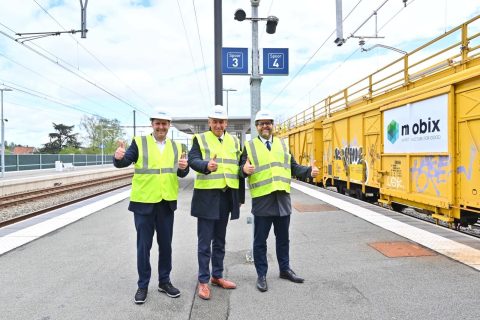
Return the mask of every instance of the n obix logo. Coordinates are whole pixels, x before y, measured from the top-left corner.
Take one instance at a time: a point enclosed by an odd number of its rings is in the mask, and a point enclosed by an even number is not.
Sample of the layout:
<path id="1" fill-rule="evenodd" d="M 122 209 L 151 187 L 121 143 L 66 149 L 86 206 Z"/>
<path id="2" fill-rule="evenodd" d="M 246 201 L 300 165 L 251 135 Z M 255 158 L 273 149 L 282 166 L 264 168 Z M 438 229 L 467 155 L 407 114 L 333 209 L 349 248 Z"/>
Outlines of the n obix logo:
<path id="1" fill-rule="evenodd" d="M 414 123 L 413 125 L 406 124 L 401 126 L 401 136 L 406 136 L 410 135 L 410 130 L 413 135 L 429 133 L 440 132 L 440 126 L 439 128 L 440 119 L 436 120 L 433 120 L 429 117 L 427 121 L 420 119 L 418 123 Z M 393 119 L 389 124 L 387 128 L 387 139 L 393 144 L 398 140 L 400 131 L 400 126 L 398 122 Z"/>
<path id="2" fill-rule="evenodd" d="M 439 123 L 440 123 L 440 119 L 436 120 L 431 120 L 430 116 L 426 122 L 421 119 L 420 118 L 419 123 L 416 123 L 411 126 L 412 131 L 411 129 L 413 135 L 429 133 L 438 132 L 440 132 Z M 407 125 L 402 125 L 401 130 L 401 135 L 404 136 L 410 135 L 410 125 L 406 124 Z"/>

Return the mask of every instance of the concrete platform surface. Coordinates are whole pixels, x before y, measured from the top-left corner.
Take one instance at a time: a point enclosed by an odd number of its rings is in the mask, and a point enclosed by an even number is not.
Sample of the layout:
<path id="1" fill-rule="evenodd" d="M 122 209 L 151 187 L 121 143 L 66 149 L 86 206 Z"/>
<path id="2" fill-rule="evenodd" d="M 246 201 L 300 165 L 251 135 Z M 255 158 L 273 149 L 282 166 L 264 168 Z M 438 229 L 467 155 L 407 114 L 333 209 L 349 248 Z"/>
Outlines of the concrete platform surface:
<path id="1" fill-rule="evenodd" d="M 429 256 L 388 258 L 368 244 L 376 242 L 410 241 L 344 211 L 326 206 L 322 201 L 292 189 L 292 203 L 319 204 L 320 212 L 301 212 L 294 210 L 291 221 L 290 248 L 291 268 L 307 280 L 302 284 L 291 283 L 278 277 L 273 229 L 269 238 L 269 271 L 267 277 L 269 292 L 261 293 L 255 288 L 256 274 L 253 264 L 246 262 L 245 255 L 250 250 L 252 241 L 252 225 L 246 223 L 250 210 L 250 196 L 242 208 L 241 219 L 229 222 L 225 263 L 225 276 L 237 283 L 237 290 L 228 290 L 212 287 L 212 300 L 204 301 L 196 296 L 197 272 L 196 243 L 196 219 L 189 214 L 193 183 L 191 177 L 183 180 L 174 226 L 172 283 L 181 290 L 181 297 L 173 299 L 156 290 L 157 282 L 156 262 L 158 256 L 155 242 L 151 251 L 152 275 L 147 302 L 143 305 L 134 305 L 133 298 L 136 288 L 135 233 L 132 214 L 127 210 L 128 198 L 25 245 L 0 256 L 0 319 L 210 319 L 415 319 L 479 319 L 480 274 L 477 270 L 439 254 Z"/>

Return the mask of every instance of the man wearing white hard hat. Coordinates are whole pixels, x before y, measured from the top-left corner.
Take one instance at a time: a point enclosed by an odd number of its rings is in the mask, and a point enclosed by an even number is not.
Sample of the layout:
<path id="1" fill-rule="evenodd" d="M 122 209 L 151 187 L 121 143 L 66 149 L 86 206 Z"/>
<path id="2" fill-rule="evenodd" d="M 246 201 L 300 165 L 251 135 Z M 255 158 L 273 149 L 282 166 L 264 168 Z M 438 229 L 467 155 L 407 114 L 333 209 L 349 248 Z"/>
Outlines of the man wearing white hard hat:
<path id="1" fill-rule="evenodd" d="M 257 279 L 256 286 L 259 291 L 264 292 L 268 290 L 266 278 L 268 268 L 267 255 L 267 238 L 273 223 L 276 244 L 276 252 L 280 278 L 289 280 L 296 283 L 301 283 L 305 280 L 296 275 L 290 266 L 289 251 L 289 230 L 291 210 L 290 187 L 290 182 L 292 175 L 304 179 L 317 176 L 319 172 L 318 168 L 313 164 L 309 167 L 299 165 L 290 154 L 287 143 L 281 139 L 274 137 L 273 132 L 274 117 L 269 111 L 261 110 L 256 114 L 255 125 L 259 136 L 247 142 L 243 151 L 240 164 L 242 176 L 247 177 L 252 199 L 252 213 L 254 217 L 254 243 L 253 248 L 254 262 L 257 273 Z"/>
<path id="2" fill-rule="evenodd" d="M 181 144 L 171 140 L 167 136 L 171 121 L 171 117 L 164 111 L 159 110 L 150 116 L 153 132 L 146 136 L 136 136 L 127 151 L 123 141 L 119 141 L 119 146 L 114 155 L 114 166 L 118 168 L 126 167 L 133 163 L 135 168 L 130 199 L 129 210 L 134 213 L 134 220 L 137 233 L 137 255 L 138 287 L 133 301 L 138 304 L 144 303 L 147 297 L 149 281 L 151 276 L 150 255 L 154 234 L 156 230 L 159 249 L 158 270 L 158 290 L 173 298 L 180 296 L 180 291 L 171 284 L 170 277 L 172 266 L 172 251 L 171 247 L 174 218 L 174 212 L 177 208 L 178 188 L 178 177 L 184 177 L 189 173 L 188 163 L 183 152 Z"/>
<path id="3" fill-rule="evenodd" d="M 224 269 L 223 262 L 225 254 L 225 241 L 227 224 L 229 219 L 238 219 L 240 204 L 244 202 L 244 185 L 239 180 L 239 163 L 241 150 L 238 138 L 229 134 L 226 130 L 228 123 L 227 112 L 223 106 L 216 105 L 209 114 L 208 123 L 210 130 L 200 134 L 195 135 L 188 158 L 190 167 L 197 172 L 194 187 L 191 209 L 191 215 L 197 218 L 198 254 L 198 296 L 205 300 L 210 299 L 211 293 L 208 284 L 209 282 L 225 289 L 233 289 L 237 286 L 234 282 L 224 279 L 223 274 Z M 211 273 L 209 266 L 211 261 L 212 267 Z"/>

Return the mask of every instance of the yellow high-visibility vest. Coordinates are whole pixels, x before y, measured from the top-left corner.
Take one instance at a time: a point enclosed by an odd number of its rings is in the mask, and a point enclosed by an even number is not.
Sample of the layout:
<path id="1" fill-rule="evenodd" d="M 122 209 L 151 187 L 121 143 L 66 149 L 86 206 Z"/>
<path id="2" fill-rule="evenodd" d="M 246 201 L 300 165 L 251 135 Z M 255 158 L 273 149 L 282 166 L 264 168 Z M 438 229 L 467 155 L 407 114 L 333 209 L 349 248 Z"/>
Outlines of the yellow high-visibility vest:
<path id="1" fill-rule="evenodd" d="M 174 142 L 167 138 L 165 146 L 162 152 L 160 152 L 153 136 L 149 135 L 134 138 L 138 148 L 138 158 L 134 168 L 134 176 L 132 180 L 132 188 L 130 200 L 135 202 L 150 203 L 157 203 L 163 200 L 172 201 L 178 199 L 178 185 L 177 170 L 182 148 L 180 143 Z"/>
<path id="2" fill-rule="evenodd" d="M 235 189 L 239 189 L 239 159 L 241 152 L 238 138 L 231 135 L 225 132 L 222 144 L 211 130 L 203 133 L 195 135 L 199 144 L 203 159 L 207 161 L 211 160 L 215 155 L 217 156 L 216 161 L 218 165 L 217 171 L 206 174 L 197 172 L 194 188 L 199 189 L 222 189 L 228 186 L 230 188 Z"/>
<path id="3" fill-rule="evenodd" d="M 248 177 L 248 181 L 251 195 L 254 198 L 266 195 L 276 191 L 285 191 L 290 194 L 291 168 L 291 157 L 287 146 L 283 140 L 274 137 L 270 152 L 258 137 L 246 143 L 245 145 L 251 164 L 255 166 L 255 170 L 253 174 Z"/>

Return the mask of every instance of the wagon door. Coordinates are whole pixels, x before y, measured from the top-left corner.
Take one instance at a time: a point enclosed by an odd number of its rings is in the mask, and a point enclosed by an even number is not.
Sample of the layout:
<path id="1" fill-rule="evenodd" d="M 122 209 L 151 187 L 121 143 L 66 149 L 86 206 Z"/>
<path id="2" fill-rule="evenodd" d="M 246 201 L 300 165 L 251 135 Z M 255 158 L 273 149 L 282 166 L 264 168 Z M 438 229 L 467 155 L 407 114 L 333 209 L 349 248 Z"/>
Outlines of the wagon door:
<path id="1" fill-rule="evenodd" d="M 457 184 L 459 185 L 456 189 L 460 206 L 480 208 L 480 147 L 480 80 L 469 88 L 457 91 L 456 100 L 458 128 L 457 151 L 458 155 L 456 172 L 457 174 Z"/>
<path id="2" fill-rule="evenodd" d="M 324 185 L 326 185 L 329 178 L 331 180 L 327 183 L 333 183 L 333 155 L 332 132 L 332 124 L 326 124 L 323 128 L 323 171 Z"/>
<path id="3" fill-rule="evenodd" d="M 380 152 L 381 142 L 380 138 L 381 122 L 380 113 L 377 111 L 374 113 L 364 115 L 365 144 L 364 148 L 365 170 L 366 185 L 374 187 L 379 187 L 379 177 L 378 172 L 380 169 Z"/>

